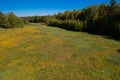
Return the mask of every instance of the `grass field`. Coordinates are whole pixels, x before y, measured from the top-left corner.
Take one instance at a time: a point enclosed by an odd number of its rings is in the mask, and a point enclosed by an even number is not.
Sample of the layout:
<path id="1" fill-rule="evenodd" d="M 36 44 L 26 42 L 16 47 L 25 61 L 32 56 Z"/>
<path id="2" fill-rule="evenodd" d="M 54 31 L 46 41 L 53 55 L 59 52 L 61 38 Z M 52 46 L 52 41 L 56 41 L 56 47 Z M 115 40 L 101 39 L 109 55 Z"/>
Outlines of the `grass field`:
<path id="1" fill-rule="evenodd" d="M 105 38 L 101 36 L 88 34 L 89 33 L 77 32 L 67 31 L 65 30 L 53 27 L 49 27 L 44 25 L 27 25 L 23 28 L 5 29 L 0 29 L 0 80 L 120 80 L 120 42 L 119 42 L 115 40 Z"/>

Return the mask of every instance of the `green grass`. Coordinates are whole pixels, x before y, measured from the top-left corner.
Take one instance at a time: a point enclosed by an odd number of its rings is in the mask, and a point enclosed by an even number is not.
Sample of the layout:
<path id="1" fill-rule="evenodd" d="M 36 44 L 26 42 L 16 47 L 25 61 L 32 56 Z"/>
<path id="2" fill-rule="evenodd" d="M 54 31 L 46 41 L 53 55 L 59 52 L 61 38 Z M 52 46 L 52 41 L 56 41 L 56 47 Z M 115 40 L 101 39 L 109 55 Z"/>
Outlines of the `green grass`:
<path id="1" fill-rule="evenodd" d="M 66 31 L 68 30 L 61 29 L 54 27 L 49 27 L 44 25 L 40 25 L 38 24 L 36 25 L 27 25 L 26 24 L 24 28 L 4 29 L 0 29 L 0 80 L 120 80 L 120 52 L 118 51 L 120 48 L 120 42 L 111 39 L 107 39 L 101 36 L 88 34 L 89 33 L 80 32 Z"/>

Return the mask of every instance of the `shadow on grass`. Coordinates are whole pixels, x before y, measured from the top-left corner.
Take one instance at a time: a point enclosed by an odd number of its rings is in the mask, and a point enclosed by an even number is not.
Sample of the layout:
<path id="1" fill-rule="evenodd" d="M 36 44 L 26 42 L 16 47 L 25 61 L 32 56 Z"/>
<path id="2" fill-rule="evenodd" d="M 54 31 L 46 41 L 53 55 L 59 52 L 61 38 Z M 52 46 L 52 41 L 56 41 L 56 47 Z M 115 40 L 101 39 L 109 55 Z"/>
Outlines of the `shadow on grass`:
<path id="1" fill-rule="evenodd" d="M 97 33 L 84 31 L 83 32 L 89 33 L 87 34 L 98 35 L 108 39 L 112 39 L 118 41 L 120 41 L 120 35 L 115 35 L 117 34 L 112 35 L 111 33 L 111 35 L 107 33 Z"/>
<path id="2" fill-rule="evenodd" d="M 120 52 L 120 48 L 119 50 L 116 51 Z"/>
<path id="3" fill-rule="evenodd" d="M 48 26 L 60 28 L 68 31 L 79 32 L 85 32 L 89 34 L 96 35 L 103 36 L 104 38 L 111 39 L 118 41 L 120 41 L 120 35 L 115 35 L 117 34 L 111 35 L 107 33 L 102 33 L 90 32 L 83 29 L 79 30 L 75 30 L 67 28 L 55 26 L 49 25 Z"/>
<path id="4" fill-rule="evenodd" d="M 114 36 L 103 36 L 108 39 L 113 39 L 117 41 L 120 41 L 120 36 L 112 37 Z"/>
<path id="5" fill-rule="evenodd" d="M 120 35 L 111 35 L 98 33 L 95 33 L 83 31 L 84 32 L 89 33 L 87 34 L 97 35 L 101 36 L 105 38 L 114 40 L 119 41 L 120 41 Z"/>

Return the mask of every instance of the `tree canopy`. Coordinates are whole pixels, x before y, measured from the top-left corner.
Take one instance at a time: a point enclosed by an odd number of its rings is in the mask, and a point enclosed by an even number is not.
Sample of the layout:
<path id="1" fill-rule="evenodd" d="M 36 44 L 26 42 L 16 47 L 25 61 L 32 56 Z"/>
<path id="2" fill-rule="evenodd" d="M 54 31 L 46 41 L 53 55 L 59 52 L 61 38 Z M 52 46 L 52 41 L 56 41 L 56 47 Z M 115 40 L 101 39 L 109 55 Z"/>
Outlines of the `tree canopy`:
<path id="1" fill-rule="evenodd" d="M 10 28 L 23 27 L 24 26 L 23 23 L 22 19 L 16 16 L 16 14 L 15 16 L 13 12 L 6 14 L 2 14 L 4 13 L 0 12 L 0 27 L 3 28 Z"/>
<path id="2" fill-rule="evenodd" d="M 85 31 L 91 33 L 103 35 L 116 36 L 120 37 L 120 4 L 118 4 L 115 0 L 111 0 L 110 3 L 110 4 L 103 3 L 100 5 L 92 5 L 85 8 L 81 10 L 76 10 L 70 11 L 68 10 L 62 13 L 63 12 L 59 12 L 58 14 L 51 16 L 50 15 L 46 16 L 38 16 L 26 17 L 22 18 L 25 19 L 31 22 L 43 22 L 47 24 L 47 25 L 54 26 L 70 30 L 79 31 Z"/>

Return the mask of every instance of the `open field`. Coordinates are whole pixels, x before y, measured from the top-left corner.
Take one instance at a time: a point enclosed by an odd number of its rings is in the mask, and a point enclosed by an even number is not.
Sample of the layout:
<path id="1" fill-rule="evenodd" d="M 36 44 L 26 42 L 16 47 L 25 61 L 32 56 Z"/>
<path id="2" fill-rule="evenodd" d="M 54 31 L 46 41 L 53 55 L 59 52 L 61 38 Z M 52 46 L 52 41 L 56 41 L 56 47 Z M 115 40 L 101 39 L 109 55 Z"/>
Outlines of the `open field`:
<path id="1" fill-rule="evenodd" d="M 0 29 L 0 80 L 120 80 L 120 42 L 111 39 L 107 39 L 101 36 L 88 34 L 86 33 L 80 32 L 76 32 L 68 31 L 54 27 L 50 27 L 43 25 L 27 25 L 23 28 L 5 29 Z"/>

